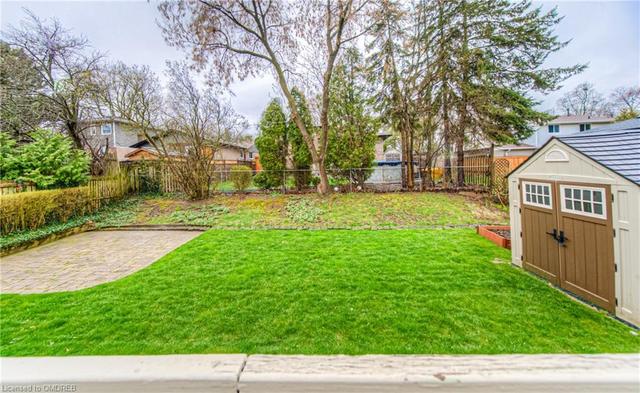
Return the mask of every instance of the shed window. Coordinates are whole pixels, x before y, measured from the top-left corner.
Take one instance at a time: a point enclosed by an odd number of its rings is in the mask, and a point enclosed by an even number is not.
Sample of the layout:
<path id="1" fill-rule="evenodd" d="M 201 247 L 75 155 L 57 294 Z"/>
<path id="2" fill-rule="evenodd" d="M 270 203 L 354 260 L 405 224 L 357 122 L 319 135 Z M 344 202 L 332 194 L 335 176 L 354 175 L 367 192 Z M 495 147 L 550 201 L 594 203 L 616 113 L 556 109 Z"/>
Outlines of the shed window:
<path id="1" fill-rule="evenodd" d="M 561 185 L 562 205 L 562 211 L 570 213 L 593 217 L 597 218 L 606 219 L 606 208 L 604 196 L 605 190 L 602 188 L 598 188 L 578 186 L 571 186 Z"/>
<path id="2" fill-rule="evenodd" d="M 547 183 L 523 182 L 524 186 L 524 203 L 529 205 L 542 207 L 547 208 L 552 208 L 551 186 Z"/>
<path id="3" fill-rule="evenodd" d="M 101 134 L 104 135 L 110 135 L 112 132 L 112 126 L 110 123 L 106 123 L 101 126 Z"/>
<path id="4" fill-rule="evenodd" d="M 553 125 L 548 125 L 548 129 L 549 133 L 559 133 L 559 125 L 557 124 Z"/>
<path id="5" fill-rule="evenodd" d="M 591 129 L 591 124 L 589 123 L 582 123 L 584 124 L 580 124 L 579 127 L 580 132 L 586 131 Z"/>

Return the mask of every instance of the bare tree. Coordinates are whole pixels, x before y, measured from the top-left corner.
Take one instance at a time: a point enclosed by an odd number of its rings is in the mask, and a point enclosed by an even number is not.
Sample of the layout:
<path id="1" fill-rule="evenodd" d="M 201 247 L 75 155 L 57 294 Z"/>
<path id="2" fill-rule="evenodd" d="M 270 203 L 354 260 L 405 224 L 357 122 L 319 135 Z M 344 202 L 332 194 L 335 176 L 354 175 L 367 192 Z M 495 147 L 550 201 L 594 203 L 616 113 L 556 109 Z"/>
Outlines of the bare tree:
<path id="1" fill-rule="evenodd" d="M 82 120 L 92 108 L 88 99 L 93 88 L 92 78 L 98 68 L 103 56 L 100 52 L 89 52 L 90 47 L 86 38 L 74 36 L 56 20 L 43 21 L 27 10 L 27 18 L 21 22 L 19 27 L 10 27 L 5 35 L 5 40 L 10 46 L 21 49 L 28 58 L 44 83 L 42 88 L 36 93 L 47 103 L 46 107 L 51 112 L 49 117 L 61 123 L 62 127 L 73 140 L 77 148 L 84 148 L 82 134 L 84 130 Z"/>
<path id="2" fill-rule="evenodd" d="M 257 0 L 232 1 L 216 0 L 183 0 L 178 2 L 168 1 L 162 3 L 159 8 L 163 16 L 162 28 L 168 43 L 191 51 L 195 63 L 201 67 L 210 65 L 214 76 L 226 84 L 235 79 L 242 79 L 268 70 L 272 71 L 312 157 L 312 161 L 320 176 L 319 192 L 323 194 L 330 192 L 325 163 L 328 140 L 329 87 L 336 60 L 344 44 L 359 37 L 363 32 L 354 32 L 357 17 L 362 14 L 369 0 L 338 0 L 289 2 L 278 0 L 261 1 Z M 317 48 L 321 46 L 322 50 L 317 52 L 316 61 L 324 64 L 320 94 L 320 135 L 315 135 L 305 125 L 300 117 L 292 92 L 291 77 L 299 71 L 298 53 L 305 48 Z"/>
<path id="3" fill-rule="evenodd" d="M 603 95 L 598 92 L 591 83 L 586 82 L 580 84 L 560 98 L 557 103 L 559 109 L 566 115 L 606 116 L 612 116 L 611 109 Z"/>
<path id="4" fill-rule="evenodd" d="M 618 115 L 619 120 L 631 118 L 640 116 L 640 86 L 634 87 L 619 87 L 613 90 L 610 96 L 611 104 Z"/>
<path id="5" fill-rule="evenodd" d="M 112 115 L 126 120 L 129 127 L 143 133 L 166 167 L 189 197 L 193 199 L 202 199 L 208 197 L 215 180 L 216 161 L 221 147 L 226 143 L 239 141 L 247 125 L 246 120 L 234 112 L 230 105 L 219 101 L 212 89 L 200 90 L 185 64 L 169 64 L 168 75 L 170 79 L 166 96 L 163 96 L 161 87 L 157 77 L 146 67 L 127 66 L 121 63 L 109 67 L 102 75 L 99 92 L 103 92 L 100 98 L 104 108 Z"/>
<path id="6" fill-rule="evenodd" d="M 20 48 L 12 48 L 4 42 L 0 40 L 0 130 L 7 132 L 20 142 L 27 142 L 31 140 L 28 133 L 37 129 L 49 120 L 46 105 L 37 93 L 45 84 L 31 62 Z"/>

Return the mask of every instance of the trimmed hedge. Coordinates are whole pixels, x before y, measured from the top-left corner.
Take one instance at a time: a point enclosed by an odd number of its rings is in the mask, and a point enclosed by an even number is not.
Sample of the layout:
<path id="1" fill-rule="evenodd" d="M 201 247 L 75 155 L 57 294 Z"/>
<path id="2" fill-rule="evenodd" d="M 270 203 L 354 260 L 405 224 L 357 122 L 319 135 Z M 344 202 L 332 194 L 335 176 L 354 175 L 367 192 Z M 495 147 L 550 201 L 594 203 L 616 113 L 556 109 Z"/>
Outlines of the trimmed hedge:
<path id="1" fill-rule="evenodd" d="M 72 188 L 26 192 L 11 194 L 0 197 L 0 228 L 2 234 L 7 234 L 12 232 L 38 228 L 48 223 L 57 222 L 63 223 L 76 216 L 81 216 L 95 211 L 98 207 L 91 198 L 88 186 Z"/>

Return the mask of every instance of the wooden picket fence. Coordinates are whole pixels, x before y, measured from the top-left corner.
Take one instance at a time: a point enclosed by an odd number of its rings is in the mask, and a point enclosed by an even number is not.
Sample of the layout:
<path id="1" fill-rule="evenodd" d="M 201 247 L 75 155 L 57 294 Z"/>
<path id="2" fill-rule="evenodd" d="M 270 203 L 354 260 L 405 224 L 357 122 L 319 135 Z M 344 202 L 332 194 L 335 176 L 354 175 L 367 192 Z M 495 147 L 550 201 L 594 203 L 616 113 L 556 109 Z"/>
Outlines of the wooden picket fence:
<path id="1" fill-rule="evenodd" d="M 16 183 L 11 181 L 7 182 L 3 180 L 0 184 L 0 195 L 7 195 L 22 192 L 36 191 L 36 187 L 34 183 L 27 182 L 23 183 Z"/>
<path id="2" fill-rule="evenodd" d="M 130 194 L 137 193 L 140 189 L 140 180 L 138 174 L 132 171 L 122 171 L 114 175 L 107 177 L 97 177 L 90 179 L 87 186 L 90 201 L 93 209 L 97 209 L 105 204 Z"/>

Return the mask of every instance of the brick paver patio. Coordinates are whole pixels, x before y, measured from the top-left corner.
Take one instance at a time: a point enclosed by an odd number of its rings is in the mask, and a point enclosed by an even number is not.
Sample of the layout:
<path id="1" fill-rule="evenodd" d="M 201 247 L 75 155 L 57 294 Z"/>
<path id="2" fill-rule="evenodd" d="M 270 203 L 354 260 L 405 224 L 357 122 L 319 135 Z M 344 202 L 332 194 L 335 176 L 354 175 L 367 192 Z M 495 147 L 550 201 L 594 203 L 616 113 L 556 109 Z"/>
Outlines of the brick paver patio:
<path id="1" fill-rule="evenodd" d="M 91 287 L 103 283 L 113 281 L 137 271 L 149 265 L 170 251 L 199 235 L 202 232 L 192 231 L 172 230 L 168 231 L 95 231 L 78 234 L 57 241 L 1 258 L 0 263 L 0 293 L 39 293 L 67 291 Z"/>

